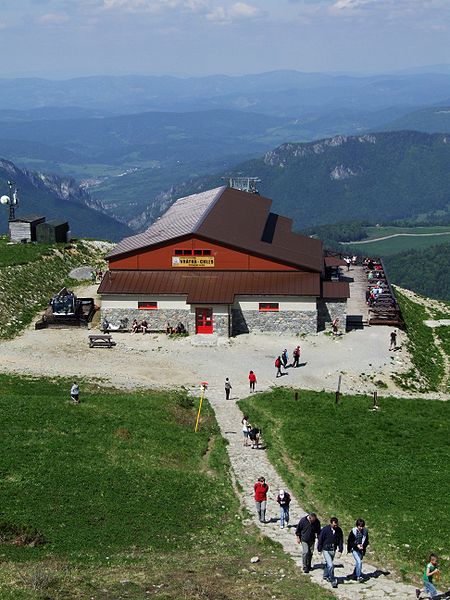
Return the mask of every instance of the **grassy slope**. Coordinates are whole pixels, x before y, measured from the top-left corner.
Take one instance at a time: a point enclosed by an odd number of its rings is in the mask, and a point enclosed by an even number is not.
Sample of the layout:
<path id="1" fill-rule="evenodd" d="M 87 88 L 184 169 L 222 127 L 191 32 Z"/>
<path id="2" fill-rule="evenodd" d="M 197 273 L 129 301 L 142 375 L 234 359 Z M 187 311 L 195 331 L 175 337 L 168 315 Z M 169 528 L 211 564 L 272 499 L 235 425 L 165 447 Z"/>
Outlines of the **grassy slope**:
<path id="1" fill-rule="evenodd" d="M 81 265 L 93 265 L 102 264 L 102 254 L 98 249 L 85 242 L 71 244 L 71 250 L 63 251 L 64 245 L 55 245 L 51 246 L 30 244 L 24 245 L 18 244 L 8 245 L 4 238 L 0 238 L 0 339 L 13 337 L 34 319 L 38 310 L 45 308 L 51 296 L 57 292 L 63 287 L 72 285 L 76 283 L 68 278 L 68 274 L 72 269 Z"/>
<path id="2" fill-rule="evenodd" d="M 341 517 L 347 531 L 358 516 L 365 518 L 372 534 L 372 548 L 383 565 L 391 561 L 406 575 L 418 575 L 430 551 L 446 556 L 443 560 L 444 584 L 449 584 L 448 570 L 449 560 L 446 543 L 450 535 L 448 516 L 450 509 L 448 490 L 449 482 L 447 466 L 450 460 L 449 437 L 449 404 L 445 402 L 410 399 L 382 399 L 380 412 L 369 411 L 371 400 L 362 396 L 344 397 L 340 405 L 336 406 L 333 394 L 300 391 L 300 399 L 295 402 L 292 391 L 279 389 L 241 402 L 242 407 L 252 421 L 262 427 L 270 456 L 307 509 L 316 509 L 324 519 L 335 513 Z"/>
<path id="3" fill-rule="evenodd" d="M 0 536 L 8 529 L 5 524 L 40 532 L 48 543 L 34 547 L 15 545 L 13 536 L 0 546 L 0 596 L 3 600 L 49 598 L 53 600 L 80 599 L 141 598 L 156 594 L 163 599 L 181 600 L 185 599 L 236 600 L 243 598 L 326 599 L 332 596 L 302 578 L 278 546 L 261 537 L 251 525 L 243 526 L 239 505 L 230 481 L 225 447 L 209 406 L 205 405 L 199 434 L 193 434 L 195 410 L 184 393 L 123 393 L 82 383 L 82 403 L 77 406 L 67 403 L 69 382 L 25 379 L 0 375 L 0 407 L 4 422 L 0 456 L 0 499 L 1 513 Z M 253 575 L 250 557 L 256 554 L 261 557 Z"/>
<path id="4" fill-rule="evenodd" d="M 445 387 L 444 378 L 445 374 L 444 357 L 435 342 L 433 329 L 424 324 L 425 320 L 432 318 L 426 307 L 414 302 L 397 289 L 395 293 L 404 319 L 408 336 L 408 348 L 415 368 L 404 374 L 395 377 L 396 382 L 404 388 L 418 391 L 437 390 Z"/>

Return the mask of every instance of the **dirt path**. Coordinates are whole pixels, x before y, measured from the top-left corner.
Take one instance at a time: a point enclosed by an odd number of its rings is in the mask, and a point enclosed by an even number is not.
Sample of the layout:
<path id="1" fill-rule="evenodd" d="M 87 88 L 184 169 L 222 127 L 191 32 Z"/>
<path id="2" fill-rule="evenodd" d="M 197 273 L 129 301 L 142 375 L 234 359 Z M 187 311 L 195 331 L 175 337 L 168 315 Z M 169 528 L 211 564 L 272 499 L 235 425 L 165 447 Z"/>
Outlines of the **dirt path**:
<path id="1" fill-rule="evenodd" d="M 296 542 L 295 529 L 294 525 L 305 512 L 298 500 L 293 496 L 291 504 L 291 527 L 281 530 L 276 520 L 279 516 L 275 499 L 279 489 L 289 489 L 269 461 L 265 451 L 243 447 L 241 424 L 242 415 L 235 401 L 239 396 L 244 397 L 249 393 L 246 385 L 233 385 L 233 400 L 225 401 L 223 391 L 215 390 L 206 394 L 215 411 L 222 435 L 229 441 L 228 450 L 231 464 L 237 480 L 243 488 L 242 501 L 251 513 L 255 515 L 254 522 L 264 534 L 282 545 L 284 549 L 294 560 L 298 567 L 302 568 L 301 548 Z M 380 599 L 406 599 L 415 597 L 415 588 L 396 581 L 368 561 L 363 563 L 363 571 L 367 578 L 363 584 L 344 579 L 347 575 L 353 572 L 354 560 L 344 552 L 343 556 L 335 561 L 337 566 L 335 573 L 339 583 L 338 588 L 334 590 L 336 597 L 349 600 Z M 257 521 L 253 498 L 253 485 L 259 476 L 264 476 L 270 488 L 266 518 L 272 518 L 273 522 L 263 525 Z M 309 577 L 317 584 L 331 589 L 330 584 L 322 580 L 322 558 L 316 551 L 313 558 L 314 569 L 304 577 Z"/>

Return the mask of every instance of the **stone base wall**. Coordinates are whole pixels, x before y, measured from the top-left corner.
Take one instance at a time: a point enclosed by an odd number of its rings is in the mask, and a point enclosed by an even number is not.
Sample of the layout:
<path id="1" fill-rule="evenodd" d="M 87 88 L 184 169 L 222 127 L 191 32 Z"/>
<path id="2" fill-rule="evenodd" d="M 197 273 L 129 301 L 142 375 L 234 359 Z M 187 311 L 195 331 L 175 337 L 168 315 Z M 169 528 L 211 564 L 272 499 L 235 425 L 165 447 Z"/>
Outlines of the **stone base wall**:
<path id="1" fill-rule="evenodd" d="M 213 310 L 213 329 L 215 334 L 225 337 L 229 337 L 230 333 L 229 324 L 229 314 L 214 314 Z"/>
<path id="2" fill-rule="evenodd" d="M 232 336 L 250 332 L 271 333 L 286 333 L 294 335 L 304 333 L 308 334 L 317 332 L 317 311 L 294 311 L 264 312 L 251 310 L 244 311 L 240 309 L 232 309 Z"/>
<path id="3" fill-rule="evenodd" d="M 333 319 L 338 318 L 340 323 L 340 330 L 345 332 L 347 311 L 347 301 L 345 300 L 324 301 L 319 299 L 317 304 L 318 308 L 318 331 L 322 331 L 326 329 L 327 325 L 331 323 Z"/>
<path id="4" fill-rule="evenodd" d="M 114 326 L 119 326 L 122 319 L 128 319 L 129 330 L 134 319 L 138 321 L 147 320 L 150 329 L 166 331 L 167 323 L 174 327 L 180 322 L 184 325 L 189 334 L 195 334 L 195 313 L 190 312 L 189 310 L 173 309 L 143 310 L 127 308 L 101 308 L 101 322 L 105 317 Z"/>
<path id="5" fill-rule="evenodd" d="M 142 310 L 129 308 L 124 309 L 114 308 L 101 308 L 101 322 L 105 318 L 115 327 L 119 326 L 122 319 L 128 319 L 128 328 L 130 328 L 134 318 L 138 321 L 147 320 L 150 329 L 159 330 L 165 330 L 168 322 L 173 328 L 180 322 L 183 324 L 190 335 L 196 334 L 195 317 L 195 312 L 189 310 L 175 309 Z M 213 321 L 214 333 L 220 336 L 229 337 L 229 318 L 227 314 L 214 314 L 213 310 Z"/>

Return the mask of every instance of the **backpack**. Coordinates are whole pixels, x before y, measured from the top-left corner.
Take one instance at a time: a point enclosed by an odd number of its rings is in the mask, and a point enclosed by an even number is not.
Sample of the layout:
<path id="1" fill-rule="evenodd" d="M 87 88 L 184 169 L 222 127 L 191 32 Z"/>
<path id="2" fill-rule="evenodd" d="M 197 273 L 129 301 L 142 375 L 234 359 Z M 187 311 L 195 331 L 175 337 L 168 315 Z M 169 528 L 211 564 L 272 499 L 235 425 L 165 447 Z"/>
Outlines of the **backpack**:
<path id="1" fill-rule="evenodd" d="M 276 368 L 280 367 L 281 363 L 280 359 L 278 357 L 275 361 L 275 367 L 278 367 Z"/>

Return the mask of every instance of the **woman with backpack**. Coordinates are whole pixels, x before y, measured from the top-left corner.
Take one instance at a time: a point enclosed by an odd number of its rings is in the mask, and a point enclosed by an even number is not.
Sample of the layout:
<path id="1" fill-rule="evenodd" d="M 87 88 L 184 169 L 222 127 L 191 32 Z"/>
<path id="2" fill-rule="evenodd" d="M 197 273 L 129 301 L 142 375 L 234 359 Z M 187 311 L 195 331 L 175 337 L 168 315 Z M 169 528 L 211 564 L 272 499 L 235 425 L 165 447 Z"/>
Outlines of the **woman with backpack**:
<path id="1" fill-rule="evenodd" d="M 277 370 L 276 377 L 277 378 L 281 376 L 282 376 L 281 367 L 282 363 L 281 358 L 279 355 L 275 361 L 275 366 Z"/>

